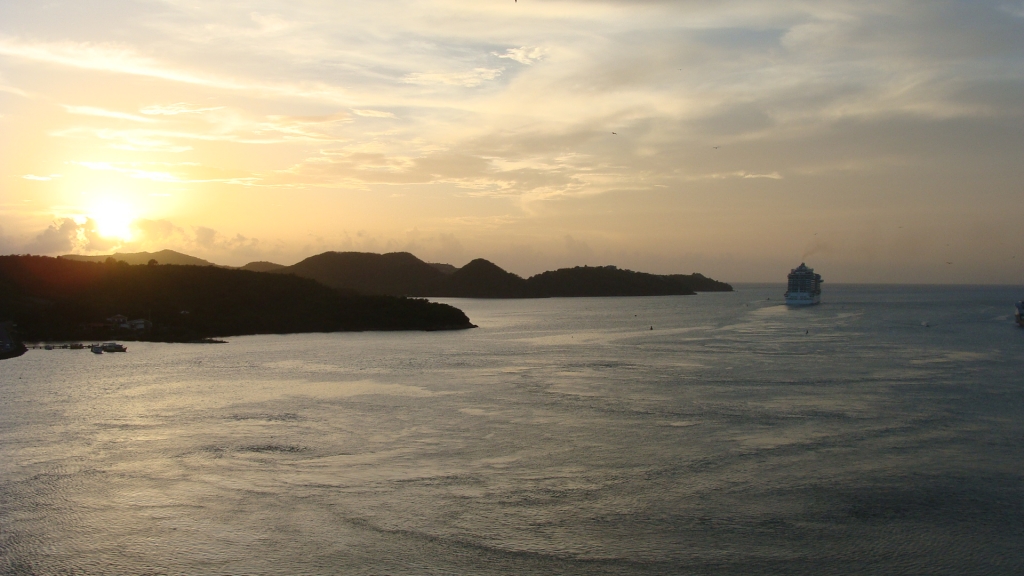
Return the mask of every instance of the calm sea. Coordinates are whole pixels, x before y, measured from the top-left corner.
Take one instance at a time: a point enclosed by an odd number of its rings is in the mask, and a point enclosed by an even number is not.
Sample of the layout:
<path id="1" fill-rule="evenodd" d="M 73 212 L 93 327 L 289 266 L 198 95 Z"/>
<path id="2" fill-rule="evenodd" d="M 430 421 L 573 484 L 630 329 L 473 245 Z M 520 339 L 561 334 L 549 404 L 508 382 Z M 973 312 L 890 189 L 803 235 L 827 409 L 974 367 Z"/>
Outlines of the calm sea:
<path id="1" fill-rule="evenodd" d="M 223 345 L 128 344 L 128 354 L 33 350 L 21 358 L 0 362 L 0 574 L 958 574 L 1024 574 L 1024 332 L 1012 323 L 1013 304 L 1024 291 L 1005 287 L 891 287 L 826 285 L 823 305 L 800 310 L 781 306 L 783 286 L 745 285 L 734 293 L 677 297 L 519 300 L 451 300 L 481 328 L 451 333 L 363 333 L 238 337 Z"/>

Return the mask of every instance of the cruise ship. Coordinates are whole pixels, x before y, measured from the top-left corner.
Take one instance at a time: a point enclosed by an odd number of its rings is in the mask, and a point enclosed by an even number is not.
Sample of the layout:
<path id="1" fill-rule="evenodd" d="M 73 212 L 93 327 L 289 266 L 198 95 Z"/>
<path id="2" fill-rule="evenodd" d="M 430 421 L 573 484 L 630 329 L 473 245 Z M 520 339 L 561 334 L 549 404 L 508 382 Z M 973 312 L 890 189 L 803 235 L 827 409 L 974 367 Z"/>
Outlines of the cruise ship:
<path id="1" fill-rule="evenodd" d="M 785 299 L 787 305 L 811 305 L 820 303 L 821 290 L 820 286 L 823 281 L 819 274 L 815 274 L 812 268 L 807 267 L 805 263 L 801 263 L 797 268 L 792 269 L 788 277 L 788 286 Z"/>

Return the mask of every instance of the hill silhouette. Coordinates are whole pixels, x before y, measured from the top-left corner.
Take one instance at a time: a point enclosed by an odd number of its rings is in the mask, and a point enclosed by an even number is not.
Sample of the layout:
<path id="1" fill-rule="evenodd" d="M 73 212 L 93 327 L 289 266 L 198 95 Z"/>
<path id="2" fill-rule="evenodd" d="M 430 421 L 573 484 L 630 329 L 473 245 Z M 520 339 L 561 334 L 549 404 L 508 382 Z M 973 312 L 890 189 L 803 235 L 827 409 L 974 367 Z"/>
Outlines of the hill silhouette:
<path id="1" fill-rule="evenodd" d="M 120 262 L 95 263 L 37 256 L 0 256 L 0 320 L 14 320 L 24 340 L 134 339 L 160 341 L 192 341 L 205 338 L 248 334 L 374 330 L 441 330 L 473 327 L 463 312 L 451 306 L 414 299 L 344 293 L 306 278 L 204 266 L 135 266 Z M 137 332 L 109 325 L 108 319 L 115 315 L 149 320 L 152 324 Z"/>
<path id="2" fill-rule="evenodd" d="M 255 262 L 250 262 L 237 269 L 258 272 L 269 272 L 286 267 L 283 265 L 265 261 L 257 261 Z"/>
<path id="3" fill-rule="evenodd" d="M 130 265 L 145 265 L 151 260 L 156 260 L 158 264 L 208 266 L 217 266 L 206 260 L 166 249 L 157 252 L 115 253 L 111 255 L 89 256 L 71 254 L 59 256 L 60 258 L 77 261 L 102 263 L 112 257 L 118 261 L 123 261 Z"/>
<path id="4" fill-rule="evenodd" d="M 441 271 L 406 252 L 382 254 L 351 252 L 327 252 L 308 258 L 294 265 L 271 271 L 278 274 L 289 274 L 312 279 L 332 287 L 367 294 L 410 295 L 426 295 L 432 286 L 446 276 Z"/>
<path id="5" fill-rule="evenodd" d="M 699 275 L 656 275 L 620 269 L 613 266 L 568 268 L 541 273 L 525 280 L 484 259 L 476 259 L 448 274 L 408 253 L 379 254 L 348 252 L 327 252 L 304 260 L 296 265 L 272 270 L 273 273 L 290 274 L 315 280 L 331 287 L 369 294 L 385 294 L 430 297 L 504 298 L 615 296 L 689 295 L 701 291 L 732 291 L 732 286 Z"/>
<path id="6" fill-rule="evenodd" d="M 493 298 L 518 298 L 529 297 L 531 291 L 526 280 L 512 273 L 506 271 L 494 264 L 484 259 L 476 259 L 436 282 L 426 295 L 446 297 Z"/>
<path id="7" fill-rule="evenodd" d="M 534 293 L 546 296 L 651 296 L 674 295 L 692 295 L 696 292 L 682 283 L 669 277 L 619 269 L 613 266 L 604 266 L 594 267 L 584 266 L 550 271 L 530 277 L 526 282 Z"/>
<path id="8" fill-rule="evenodd" d="M 116 253 L 105 255 L 95 255 L 91 256 L 72 254 L 63 255 L 59 258 L 77 261 L 103 263 L 109 258 L 113 258 L 117 261 L 123 261 L 130 265 L 138 265 L 147 264 L 153 259 L 160 265 L 181 265 L 214 266 L 259 272 L 267 272 L 286 267 L 284 265 L 263 261 L 250 262 L 240 267 L 222 266 L 203 259 L 167 249 L 156 252 Z"/>
<path id="9" fill-rule="evenodd" d="M 657 275 L 621 269 L 614 266 L 585 266 L 549 271 L 524 279 L 484 259 L 476 259 L 459 269 L 449 264 L 428 263 L 407 252 L 380 254 L 356 252 L 326 252 L 305 259 L 289 267 L 268 262 L 250 262 L 239 269 L 248 271 L 292 275 L 313 280 L 333 288 L 361 294 L 425 297 L 506 298 L 683 295 L 711 291 L 732 291 L 731 285 L 696 274 Z M 113 259 L 143 265 L 153 258 L 160 264 L 181 263 L 204 266 L 217 266 L 207 261 L 165 249 L 155 253 L 114 254 Z M 70 255 L 61 258 L 77 260 L 103 261 L 111 257 Z"/>

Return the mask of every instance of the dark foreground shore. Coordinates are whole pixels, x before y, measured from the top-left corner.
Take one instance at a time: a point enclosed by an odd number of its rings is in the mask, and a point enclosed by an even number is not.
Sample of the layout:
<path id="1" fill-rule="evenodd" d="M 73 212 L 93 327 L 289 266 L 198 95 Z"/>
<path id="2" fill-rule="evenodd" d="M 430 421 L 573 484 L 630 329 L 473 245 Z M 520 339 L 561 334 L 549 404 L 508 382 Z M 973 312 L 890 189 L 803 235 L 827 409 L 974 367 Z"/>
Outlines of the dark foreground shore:
<path id="1" fill-rule="evenodd" d="M 361 295 L 329 288 L 310 279 L 200 266 L 132 266 L 122 263 L 91 263 L 36 256 L 0 256 L 0 317 L 16 325 L 17 338 L 27 341 L 69 341 L 114 340 L 168 342 L 193 342 L 211 338 L 242 335 L 384 330 L 457 330 L 475 327 L 462 311 L 452 306 L 413 298 Z"/>

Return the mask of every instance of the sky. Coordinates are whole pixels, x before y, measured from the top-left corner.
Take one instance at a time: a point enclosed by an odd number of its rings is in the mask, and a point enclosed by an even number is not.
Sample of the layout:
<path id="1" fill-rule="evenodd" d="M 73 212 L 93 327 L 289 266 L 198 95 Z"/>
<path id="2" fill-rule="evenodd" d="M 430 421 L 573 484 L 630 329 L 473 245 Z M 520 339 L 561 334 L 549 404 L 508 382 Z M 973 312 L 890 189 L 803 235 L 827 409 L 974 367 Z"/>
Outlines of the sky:
<path id="1" fill-rule="evenodd" d="M 700 273 L 729 282 L 779 282 L 803 260 L 830 282 L 1024 284 L 1024 2 L 917 0 L 520 0 L 363 1 L 0 0 L 0 254 L 99 254 L 172 249 L 225 265 L 261 260 L 289 264 L 325 251 L 410 252 L 427 261 L 462 265 L 481 256 L 523 277 L 558 267 L 607 264 L 654 273 Z"/>

